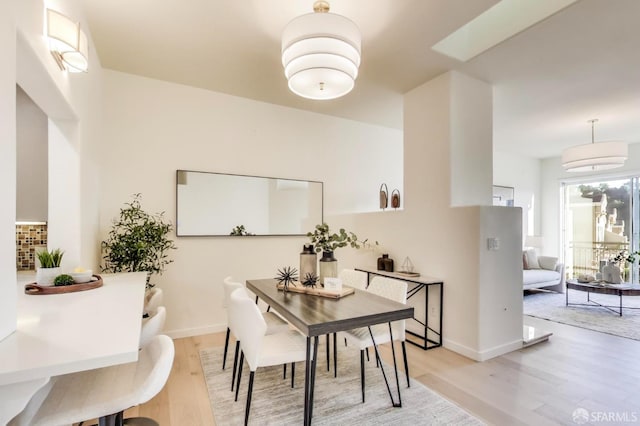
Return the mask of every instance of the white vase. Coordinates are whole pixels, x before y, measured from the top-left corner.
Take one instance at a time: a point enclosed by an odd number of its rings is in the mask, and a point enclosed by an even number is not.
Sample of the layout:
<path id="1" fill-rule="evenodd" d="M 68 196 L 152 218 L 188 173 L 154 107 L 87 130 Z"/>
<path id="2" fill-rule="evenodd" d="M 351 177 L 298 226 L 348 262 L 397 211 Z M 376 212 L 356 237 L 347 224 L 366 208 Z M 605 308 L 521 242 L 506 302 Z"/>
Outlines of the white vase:
<path id="1" fill-rule="evenodd" d="M 38 268 L 36 274 L 36 283 L 41 286 L 52 286 L 56 277 L 62 273 L 62 267 L 55 267 L 53 268 Z"/>
<path id="2" fill-rule="evenodd" d="M 610 263 L 603 267 L 602 273 L 602 277 L 605 282 L 609 283 L 618 284 L 622 282 L 621 271 L 619 267 L 614 264 Z"/>

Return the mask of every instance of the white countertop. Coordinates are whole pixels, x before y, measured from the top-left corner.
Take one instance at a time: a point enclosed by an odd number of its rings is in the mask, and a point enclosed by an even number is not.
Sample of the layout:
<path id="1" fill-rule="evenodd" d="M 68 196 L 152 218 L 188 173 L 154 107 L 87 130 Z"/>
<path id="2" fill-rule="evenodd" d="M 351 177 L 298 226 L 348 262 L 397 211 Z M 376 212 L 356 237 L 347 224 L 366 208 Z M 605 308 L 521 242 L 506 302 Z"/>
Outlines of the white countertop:
<path id="1" fill-rule="evenodd" d="M 0 342 L 0 386 L 20 382 L 130 362 L 137 361 L 145 287 L 146 272 L 120 274 L 102 274 L 104 285 L 96 289 L 73 293 L 49 295 L 25 295 L 23 276 L 19 276 L 17 331 Z"/>

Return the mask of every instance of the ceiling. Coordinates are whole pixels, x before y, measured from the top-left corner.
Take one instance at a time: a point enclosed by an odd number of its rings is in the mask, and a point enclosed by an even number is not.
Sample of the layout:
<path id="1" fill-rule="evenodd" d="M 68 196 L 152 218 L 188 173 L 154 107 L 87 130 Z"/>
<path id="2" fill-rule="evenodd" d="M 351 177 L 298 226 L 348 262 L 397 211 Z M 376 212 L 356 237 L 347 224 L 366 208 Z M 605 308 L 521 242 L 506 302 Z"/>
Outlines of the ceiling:
<path id="1" fill-rule="evenodd" d="M 109 0 L 84 0 L 91 34 L 103 67 L 267 102 L 402 129 L 402 94 L 448 70 L 457 70 L 490 83 L 494 86 L 494 146 L 499 150 L 542 158 L 559 155 L 565 147 L 590 142 L 591 130 L 587 120 L 597 118 L 596 141 L 616 139 L 633 143 L 640 142 L 640 24 L 640 0 L 581 0 L 539 23 L 464 63 L 430 50 L 431 46 L 495 4 L 498 0 L 331 0 L 331 11 L 348 17 L 358 24 L 363 34 L 361 66 L 355 89 L 344 97 L 330 101 L 314 101 L 297 97 L 288 90 L 280 59 L 280 36 L 283 28 L 294 17 L 312 11 L 313 0 Z"/>

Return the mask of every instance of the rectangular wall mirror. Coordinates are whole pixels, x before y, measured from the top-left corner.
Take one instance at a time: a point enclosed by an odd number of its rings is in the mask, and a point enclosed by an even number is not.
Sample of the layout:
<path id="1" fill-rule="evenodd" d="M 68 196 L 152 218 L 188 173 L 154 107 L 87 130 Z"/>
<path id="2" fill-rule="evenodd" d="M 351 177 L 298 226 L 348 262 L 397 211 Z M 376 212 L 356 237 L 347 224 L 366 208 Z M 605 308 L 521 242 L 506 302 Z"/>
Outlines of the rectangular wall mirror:
<path id="1" fill-rule="evenodd" d="M 177 170 L 176 179 L 176 236 L 230 236 L 236 229 L 236 234 L 241 229 L 248 235 L 303 235 L 314 229 L 315 225 L 323 222 L 323 182 L 215 173 L 181 170 Z"/>

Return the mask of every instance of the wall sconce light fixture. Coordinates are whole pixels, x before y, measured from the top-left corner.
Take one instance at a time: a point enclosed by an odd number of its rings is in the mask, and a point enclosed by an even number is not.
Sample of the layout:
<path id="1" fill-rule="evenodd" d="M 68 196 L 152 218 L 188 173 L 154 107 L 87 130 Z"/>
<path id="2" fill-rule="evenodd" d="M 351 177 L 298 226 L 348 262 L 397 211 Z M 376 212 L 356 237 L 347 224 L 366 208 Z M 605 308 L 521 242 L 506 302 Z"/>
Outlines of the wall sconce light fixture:
<path id="1" fill-rule="evenodd" d="M 48 39 L 50 50 L 59 67 L 70 72 L 88 72 L 88 40 L 85 33 L 80 28 L 80 24 L 73 21 L 64 15 L 51 9 L 46 9 L 46 35 Z"/>

